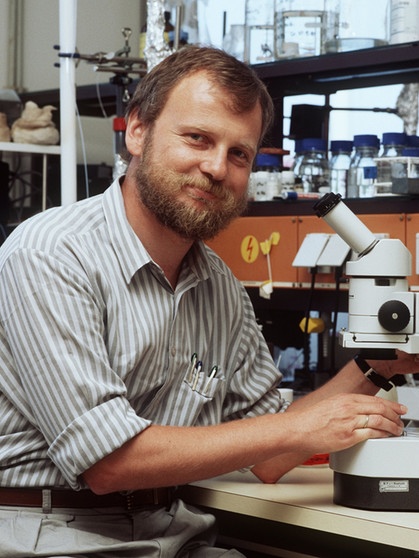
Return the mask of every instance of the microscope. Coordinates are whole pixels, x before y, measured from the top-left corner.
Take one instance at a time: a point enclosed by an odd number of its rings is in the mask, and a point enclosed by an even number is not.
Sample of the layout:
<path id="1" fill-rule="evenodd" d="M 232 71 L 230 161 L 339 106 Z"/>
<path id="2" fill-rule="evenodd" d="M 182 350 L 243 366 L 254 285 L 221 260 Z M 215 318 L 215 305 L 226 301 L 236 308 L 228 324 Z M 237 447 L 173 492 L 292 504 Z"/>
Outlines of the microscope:
<path id="1" fill-rule="evenodd" d="M 407 277 L 411 274 L 412 256 L 400 239 L 383 238 L 378 239 L 346 205 L 339 194 L 330 193 L 322 197 L 314 206 L 314 211 L 352 248 L 344 272 L 349 279 L 348 308 L 348 326 L 339 333 L 339 342 L 343 347 L 356 348 L 363 359 L 397 359 L 396 349 L 414 354 L 419 354 L 419 294 L 409 291 Z M 415 385 L 414 378 L 409 377 L 410 384 L 395 388 L 397 399 L 409 408 L 404 435 L 400 437 L 368 440 L 346 450 L 330 454 L 330 466 L 334 473 L 334 502 L 346 506 L 364 509 L 404 511 L 419 511 L 419 421 L 419 390 Z"/>

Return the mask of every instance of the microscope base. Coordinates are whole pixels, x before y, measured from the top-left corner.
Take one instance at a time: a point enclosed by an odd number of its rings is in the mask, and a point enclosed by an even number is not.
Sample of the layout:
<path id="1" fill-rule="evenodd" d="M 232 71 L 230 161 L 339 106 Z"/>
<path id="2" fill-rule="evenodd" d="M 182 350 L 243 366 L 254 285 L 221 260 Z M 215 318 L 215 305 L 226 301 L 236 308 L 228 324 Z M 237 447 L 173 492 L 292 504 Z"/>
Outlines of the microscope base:
<path id="1" fill-rule="evenodd" d="M 396 438 L 371 439 L 345 450 L 330 455 L 330 467 L 334 472 L 334 503 L 345 506 L 363 509 L 397 511 L 419 511 L 419 438 L 416 428 L 407 428 L 404 436 Z"/>
<path id="2" fill-rule="evenodd" d="M 378 511 L 419 511 L 419 478 L 402 479 L 396 478 L 365 477 L 342 473 L 334 472 L 334 495 L 333 500 L 335 504 L 353 508 Z"/>

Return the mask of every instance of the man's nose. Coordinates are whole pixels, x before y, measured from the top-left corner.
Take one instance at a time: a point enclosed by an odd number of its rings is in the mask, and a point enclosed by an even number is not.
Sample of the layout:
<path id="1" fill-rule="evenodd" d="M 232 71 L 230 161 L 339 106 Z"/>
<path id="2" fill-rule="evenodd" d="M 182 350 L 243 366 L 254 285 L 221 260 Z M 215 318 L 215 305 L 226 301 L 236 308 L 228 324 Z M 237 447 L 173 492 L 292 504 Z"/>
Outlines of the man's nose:
<path id="1" fill-rule="evenodd" d="M 206 153 L 200 165 L 200 169 L 203 173 L 211 178 L 215 181 L 220 181 L 225 179 L 227 174 L 228 168 L 228 155 L 225 151 L 220 149 L 221 150 L 212 150 Z"/>

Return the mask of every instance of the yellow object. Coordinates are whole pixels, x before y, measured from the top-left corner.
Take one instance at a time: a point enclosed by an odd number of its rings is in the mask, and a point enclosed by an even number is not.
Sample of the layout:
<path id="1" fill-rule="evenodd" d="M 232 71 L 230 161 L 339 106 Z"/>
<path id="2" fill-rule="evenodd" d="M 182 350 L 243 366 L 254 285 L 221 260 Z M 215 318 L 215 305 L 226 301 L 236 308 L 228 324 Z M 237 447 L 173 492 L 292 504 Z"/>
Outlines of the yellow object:
<path id="1" fill-rule="evenodd" d="M 241 255 L 244 261 L 248 263 L 253 263 L 257 259 L 259 252 L 259 244 L 256 238 L 252 235 L 248 235 L 243 238 L 241 245 Z"/>
<path id="2" fill-rule="evenodd" d="M 272 246 L 276 245 L 279 243 L 280 235 L 278 232 L 273 232 L 268 240 L 266 240 L 260 243 L 260 247 L 263 254 L 264 255 L 266 255 L 270 253 Z"/>
<path id="3" fill-rule="evenodd" d="M 307 328 L 306 327 L 306 318 L 303 318 L 300 322 L 299 326 L 302 331 L 310 334 L 313 333 L 321 333 L 325 330 L 325 325 L 324 321 L 320 318 L 309 318 Z"/>

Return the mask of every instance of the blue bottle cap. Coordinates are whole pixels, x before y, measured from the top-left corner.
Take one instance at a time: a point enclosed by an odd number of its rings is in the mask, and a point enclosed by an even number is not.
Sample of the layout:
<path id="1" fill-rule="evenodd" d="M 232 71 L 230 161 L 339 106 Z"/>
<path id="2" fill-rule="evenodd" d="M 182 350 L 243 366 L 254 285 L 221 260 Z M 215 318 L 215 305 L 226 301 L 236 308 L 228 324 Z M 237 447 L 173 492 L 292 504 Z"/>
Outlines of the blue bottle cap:
<path id="1" fill-rule="evenodd" d="M 280 157 L 277 155 L 273 154 L 259 153 L 256 157 L 256 162 L 255 160 L 256 167 L 270 167 L 279 168 L 280 166 Z"/>
<path id="2" fill-rule="evenodd" d="M 364 146 L 369 147 L 374 147 L 378 148 L 380 144 L 379 138 L 375 135 L 369 134 L 362 134 L 360 135 L 354 135 L 354 147 Z"/>
<path id="3" fill-rule="evenodd" d="M 402 156 L 415 157 L 419 157 L 419 147 L 405 147 L 402 152 Z"/>
<path id="4" fill-rule="evenodd" d="M 415 135 L 406 135 L 406 145 L 410 147 L 419 147 L 419 136 Z"/>
<path id="5" fill-rule="evenodd" d="M 301 140 L 301 150 L 304 151 L 314 150 L 315 151 L 326 151 L 327 149 L 327 144 L 326 140 L 319 138 L 305 138 Z"/>
<path id="6" fill-rule="evenodd" d="M 340 151 L 342 151 L 351 152 L 353 147 L 353 142 L 348 140 L 334 140 L 330 142 L 330 148 L 331 152 Z"/>
<path id="7" fill-rule="evenodd" d="M 382 138 L 382 144 L 385 145 L 405 145 L 407 140 L 406 139 L 406 134 L 404 133 L 393 133 L 389 132 L 391 133 L 383 133 Z"/>

